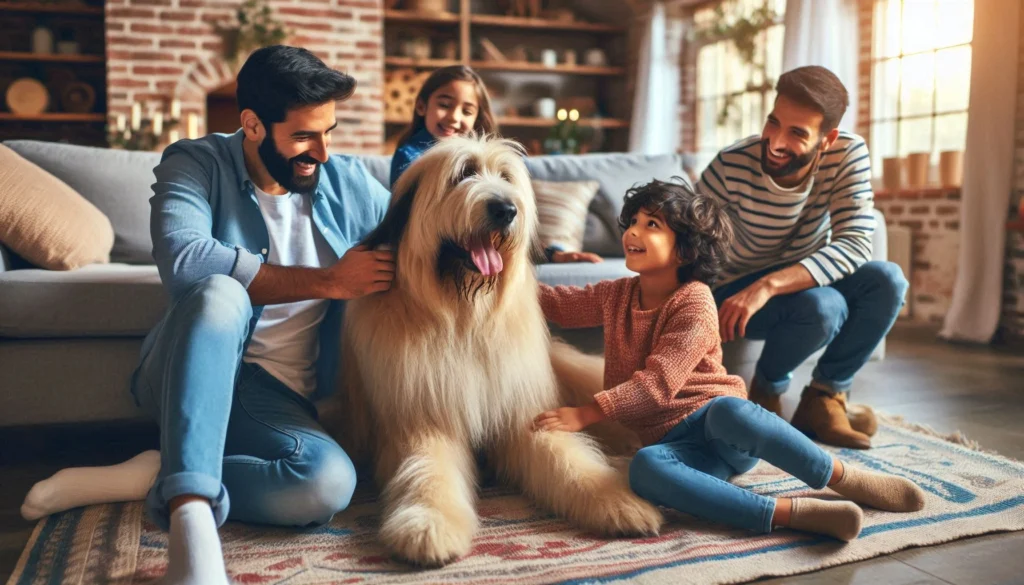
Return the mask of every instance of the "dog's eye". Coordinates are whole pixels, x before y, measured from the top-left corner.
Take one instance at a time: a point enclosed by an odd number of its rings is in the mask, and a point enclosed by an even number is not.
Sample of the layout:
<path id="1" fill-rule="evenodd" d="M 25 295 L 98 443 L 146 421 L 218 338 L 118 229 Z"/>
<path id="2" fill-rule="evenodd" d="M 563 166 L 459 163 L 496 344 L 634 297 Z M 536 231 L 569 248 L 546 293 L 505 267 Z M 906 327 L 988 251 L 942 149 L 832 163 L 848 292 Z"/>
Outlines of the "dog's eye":
<path id="1" fill-rule="evenodd" d="M 461 169 L 453 178 L 453 183 L 457 185 L 467 178 L 478 174 L 478 168 L 475 160 L 469 160 L 463 165 Z"/>
<path id="2" fill-rule="evenodd" d="M 501 178 L 505 181 L 511 183 L 513 182 L 513 177 L 511 173 L 507 171 L 502 171 L 501 174 Z"/>

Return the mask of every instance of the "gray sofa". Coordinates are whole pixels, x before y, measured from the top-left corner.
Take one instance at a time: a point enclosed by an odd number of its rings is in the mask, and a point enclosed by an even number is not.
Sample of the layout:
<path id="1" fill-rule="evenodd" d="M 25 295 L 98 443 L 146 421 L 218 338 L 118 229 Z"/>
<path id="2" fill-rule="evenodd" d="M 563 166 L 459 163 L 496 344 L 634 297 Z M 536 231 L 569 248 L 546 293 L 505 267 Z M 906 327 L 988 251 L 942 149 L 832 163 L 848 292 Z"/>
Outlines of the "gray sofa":
<path id="1" fill-rule="evenodd" d="M 32 141 L 9 141 L 4 144 L 70 185 L 109 217 L 116 233 L 110 264 L 89 266 L 65 273 L 32 268 L 0 246 L 0 427 L 58 423 L 136 419 L 143 416 L 131 400 L 127 382 L 136 363 L 143 337 L 162 314 L 168 300 L 150 256 L 149 203 L 154 166 L 159 162 L 159 154 L 101 149 Z M 683 175 L 682 157 L 674 155 L 599 154 L 578 156 L 532 157 L 526 160 L 531 173 L 537 179 L 553 181 L 596 179 L 602 185 L 587 218 L 585 248 L 609 257 L 601 264 L 554 264 L 538 266 L 539 277 L 545 283 L 580 285 L 631 274 L 624 266 L 615 219 L 627 188 L 637 182 Z M 755 341 L 727 344 L 731 370 L 755 361 L 761 345 Z M 556 332 L 589 351 L 601 350 L 600 330 Z M 369 170 L 386 185 L 390 157 L 363 156 Z M 885 257 L 883 221 L 875 243 L 876 257 Z"/>

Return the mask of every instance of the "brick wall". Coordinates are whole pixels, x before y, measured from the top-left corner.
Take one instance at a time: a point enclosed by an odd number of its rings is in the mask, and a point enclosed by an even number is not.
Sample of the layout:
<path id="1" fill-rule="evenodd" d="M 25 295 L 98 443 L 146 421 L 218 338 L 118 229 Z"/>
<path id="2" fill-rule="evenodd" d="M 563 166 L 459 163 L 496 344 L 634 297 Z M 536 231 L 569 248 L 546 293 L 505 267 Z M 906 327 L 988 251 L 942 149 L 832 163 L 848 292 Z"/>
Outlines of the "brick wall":
<path id="1" fill-rule="evenodd" d="M 1007 251 L 1004 278 L 1004 297 L 1001 326 L 1005 333 L 1013 337 L 1024 338 L 1024 231 L 1010 231 L 1007 238 Z M 1016 120 L 1016 144 L 1014 184 L 1015 188 L 1011 197 L 1010 218 L 1018 218 L 1017 210 L 1024 195 L 1024 42 L 1020 42 L 1019 50 L 1018 73 L 1018 90 Z M 1021 8 L 1021 38 L 1024 39 L 1024 6 Z"/>
<path id="2" fill-rule="evenodd" d="M 131 104 L 137 101 L 166 101 L 176 97 L 182 100 L 182 117 L 193 111 L 200 116 L 200 135 L 205 132 L 206 94 L 234 80 L 235 74 L 221 56 L 221 39 L 214 30 L 214 22 L 231 21 L 241 0 L 106 0 L 109 115 L 113 121 L 118 114 L 129 115 Z M 352 75 L 358 82 L 355 96 L 338 107 L 339 127 L 332 136 L 332 148 L 339 151 L 369 153 L 379 152 L 383 144 L 382 69 L 382 0 L 269 0 L 270 7 L 293 34 L 288 43 L 311 49 L 329 65 Z"/>

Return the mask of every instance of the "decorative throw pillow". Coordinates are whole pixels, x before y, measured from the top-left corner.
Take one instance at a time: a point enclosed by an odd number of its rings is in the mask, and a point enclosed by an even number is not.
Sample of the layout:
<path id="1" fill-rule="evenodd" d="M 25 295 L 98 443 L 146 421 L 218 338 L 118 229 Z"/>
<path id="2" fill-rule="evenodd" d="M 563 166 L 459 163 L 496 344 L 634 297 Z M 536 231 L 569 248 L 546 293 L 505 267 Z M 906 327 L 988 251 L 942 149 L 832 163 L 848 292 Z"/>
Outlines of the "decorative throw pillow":
<path id="1" fill-rule="evenodd" d="M 68 270 L 92 263 L 107 263 L 114 240 L 114 233 L 109 219 L 95 207 L 63 182 L 22 157 L 6 146 L 0 144 L 0 242 L 35 266 L 51 270 Z"/>
<path id="2" fill-rule="evenodd" d="M 531 180 L 536 197 L 539 220 L 539 236 L 544 247 L 554 244 L 562 245 L 567 251 L 582 251 L 588 209 L 600 186 L 599 181 L 573 181 L 559 182 Z"/>

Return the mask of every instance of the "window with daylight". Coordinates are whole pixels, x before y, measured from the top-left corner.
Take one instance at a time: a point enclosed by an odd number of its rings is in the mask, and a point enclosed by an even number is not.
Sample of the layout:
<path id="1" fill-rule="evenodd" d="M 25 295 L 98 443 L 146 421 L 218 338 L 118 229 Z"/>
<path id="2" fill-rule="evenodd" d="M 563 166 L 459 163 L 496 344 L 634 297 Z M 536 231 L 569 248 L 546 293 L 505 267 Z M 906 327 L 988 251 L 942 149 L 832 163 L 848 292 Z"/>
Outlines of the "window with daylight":
<path id="1" fill-rule="evenodd" d="M 781 73 L 784 36 L 783 19 L 786 0 L 726 0 L 695 10 L 694 25 L 699 46 L 696 65 L 697 85 L 696 98 L 697 168 L 703 169 L 721 149 L 744 137 L 760 133 L 775 98 L 774 85 Z M 747 55 L 739 49 L 733 40 L 714 33 L 735 25 L 741 19 L 759 28 Z"/>
<path id="2" fill-rule="evenodd" d="M 882 159 L 920 152 L 930 153 L 933 165 L 938 162 L 938 152 L 961 149 L 965 147 L 971 66 L 971 48 L 974 8 L 974 0 L 875 0 L 873 26 L 870 145 L 874 173 L 881 175 Z"/>

